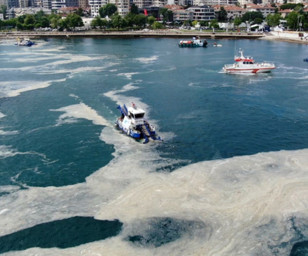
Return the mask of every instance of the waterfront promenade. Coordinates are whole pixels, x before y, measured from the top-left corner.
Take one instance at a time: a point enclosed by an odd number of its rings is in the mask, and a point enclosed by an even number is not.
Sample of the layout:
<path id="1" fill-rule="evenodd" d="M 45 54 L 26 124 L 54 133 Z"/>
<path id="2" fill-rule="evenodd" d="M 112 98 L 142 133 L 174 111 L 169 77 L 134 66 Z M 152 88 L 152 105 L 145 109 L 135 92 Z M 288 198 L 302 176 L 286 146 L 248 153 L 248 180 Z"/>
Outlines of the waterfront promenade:
<path id="1" fill-rule="evenodd" d="M 153 38 L 160 38 L 164 37 L 175 38 L 191 38 L 194 36 L 199 36 L 200 38 L 223 39 L 257 39 L 281 41 L 285 41 L 294 43 L 307 44 L 308 46 L 308 37 L 306 33 L 299 33 L 304 35 L 304 37 L 300 37 L 298 31 L 270 32 L 271 33 L 237 32 L 214 32 L 205 31 L 170 29 L 163 29 L 161 30 L 149 30 L 127 31 L 108 31 L 100 30 L 74 31 L 20 31 L 0 32 L 0 40 L 22 38 L 38 39 L 51 38 L 84 38 L 88 37 L 97 38 L 146 38 L 144 37 Z"/>
<path id="2" fill-rule="evenodd" d="M 241 38 L 246 39 L 258 39 L 264 36 L 262 33 L 230 32 L 219 32 L 215 33 L 211 32 L 195 31 L 190 31 L 174 30 L 168 29 L 170 30 L 152 30 L 146 31 L 142 30 L 136 31 L 107 31 L 99 30 L 79 31 L 73 32 L 69 31 L 65 32 L 53 31 L 24 31 L 4 32 L 0 32 L 0 39 L 14 39 L 18 37 L 22 38 L 27 37 L 31 39 L 44 38 L 49 38 L 53 37 L 57 38 L 70 37 L 87 37 L 126 38 L 151 37 L 157 38 L 161 37 L 180 38 L 189 38 L 195 36 L 199 36 L 202 38 L 215 38 L 220 39 L 224 38 L 233 39 Z"/>

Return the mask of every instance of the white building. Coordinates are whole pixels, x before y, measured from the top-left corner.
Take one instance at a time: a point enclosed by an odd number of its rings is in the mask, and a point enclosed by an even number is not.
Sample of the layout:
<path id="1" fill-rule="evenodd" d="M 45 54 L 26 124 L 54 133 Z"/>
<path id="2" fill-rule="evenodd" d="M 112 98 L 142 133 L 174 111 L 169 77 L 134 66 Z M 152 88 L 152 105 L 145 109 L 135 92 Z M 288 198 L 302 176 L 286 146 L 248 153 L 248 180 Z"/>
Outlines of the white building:
<path id="1" fill-rule="evenodd" d="M 94 17 L 99 16 L 99 8 L 100 8 L 108 3 L 107 0 L 89 0 L 89 4 L 91 9 L 91 15 Z"/>
<path id="2" fill-rule="evenodd" d="M 58 10 L 64 7 L 66 7 L 66 0 L 53 0 L 52 3 L 52 9 L 54 10 Z"/>
<path id="3" fill-rule="evenodd" d="M 117 10 L 120 15 L 123 16 L 124 16 L 129 13 L 130 1 L 131 0 L 109 0 L 109 3 L 114 4 L 117 6 Z"/>
<path id="4" fill-rule="evenodd" d="M 194 5 L 235 5 L 238 1 L 236 0 L 194 0 Z"/>
<path id="5" fill-rule="evenodd" d="M 215 19 L 215 13 L 214 9 L 210 6 L 193 6 L 189 8 L 188 7 L 187 11 L 192 11 L 193 13 L 193 19 L 191 20 L 202 21 L 207 21 Z"/>
<path id="6" fill-rule="evenodd" d="M 153 0 L 153 1 L 152 5 L 156 7 L 162 7 L 168 4 L 168 0 Z"/>
<path id="7" fill-rule="evenodd" d="M 273 14 L 275 13 L 275 9 L 277 8 L 273 7 L 269 6 L 271 5 L 264 6 L 266 5 L 247 4 L 246 7 L 247 7 L 246 10 L 248 12 L 256 12 L 258 11 L 262 13 L 263 17 L 267 17 L 269 14 Z"/>
<path id="8" fill-rule="evenodd" d="M 179 10 L 173 10 L 173 17 L 174 21 L 180 21 L 193 20 L 193 11 L 191 10 L 192 11 L 181 9 L 177 9 Z"/>
<path id="9" fill-rule="evenodd" d="M 152 6 L 153 4 L 152 5 L 153 1 L 151 0 L 133 0 L 133 2 L 138 8 L 143 9 L 143 8 Z"/>

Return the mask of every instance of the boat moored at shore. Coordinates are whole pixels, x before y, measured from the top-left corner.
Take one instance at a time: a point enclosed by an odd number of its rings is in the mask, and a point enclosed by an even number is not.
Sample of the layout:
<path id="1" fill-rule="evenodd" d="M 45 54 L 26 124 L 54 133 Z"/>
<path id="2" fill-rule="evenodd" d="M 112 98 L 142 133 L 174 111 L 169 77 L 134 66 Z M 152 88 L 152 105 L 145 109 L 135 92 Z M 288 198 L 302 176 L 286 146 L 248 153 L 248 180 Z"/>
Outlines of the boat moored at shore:
<path id="1" fill-rule="evenodd" d="M 240 55 L 234 57 L 235 63 L 233 64 L 228 64 L 223 67 L 223 71 L 226 73 L 231 73 L 235 74 L 248 73 L 254 74 L 259 73 L 268 73 L 272 70 L 276 68 L 274 64 L 272 63 L 267 62 L 257 63 L 254 61 L 253 57 L 245 57 L 242 50 L 240 49 L 239 51 Z"/>
<path id="2" fill-rule="evenodd" d="M 161 140 L 161 138 L 156 134 L 155 127 L 148 123 L 148 121 L 144 119 L 145 113 L 144 109 L 139 108 L 133 103 L 132 102 L 132 107 L 126 107 L 126 105 L 120 106 L 120 104 L 117 108 L 121 111 L 121 115 L 116 121 L 116 126 L 120 129 L 126 134 L 131 137 L 138 140 L 144 139 L 144 143 L 148 143 L 150 139 L 155 140 Z"/>

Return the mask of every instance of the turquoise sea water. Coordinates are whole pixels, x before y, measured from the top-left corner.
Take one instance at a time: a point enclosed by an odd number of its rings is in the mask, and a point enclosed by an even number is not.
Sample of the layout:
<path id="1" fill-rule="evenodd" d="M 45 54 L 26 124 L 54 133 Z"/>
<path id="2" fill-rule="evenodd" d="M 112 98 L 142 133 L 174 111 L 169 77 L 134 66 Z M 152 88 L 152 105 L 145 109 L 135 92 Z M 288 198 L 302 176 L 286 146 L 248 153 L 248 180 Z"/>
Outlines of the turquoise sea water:
<path id="1" fill-rule="evenodd" d="M 260 40 L 220 40 L 222 48 L 212 47 L 214 41 L 210 39 L 208 48 L 177 48 L 177 39 L 143 39 L 75 39 L 39 41 L 32 48 L 16 47 L 13 41 L 0 41 L 0 252 L 9 255 L 238 255 L 307 255 L 308 227 L 308 129 L 308 64 L 302 60 L 308 55 L 308 45 Z M 132 102 L 146 110 L 148 118 L 164 141 L 160 143 L 154 142 L 143 145 L 124 135 L 113 126 L 118 115 L 117 105 Z M 223 65 L 231 63 L 239 47 L 258 61 L 273 61 L 278 68 L 269 74 L 247 75 L 228 75 L 221 72 Z"/>

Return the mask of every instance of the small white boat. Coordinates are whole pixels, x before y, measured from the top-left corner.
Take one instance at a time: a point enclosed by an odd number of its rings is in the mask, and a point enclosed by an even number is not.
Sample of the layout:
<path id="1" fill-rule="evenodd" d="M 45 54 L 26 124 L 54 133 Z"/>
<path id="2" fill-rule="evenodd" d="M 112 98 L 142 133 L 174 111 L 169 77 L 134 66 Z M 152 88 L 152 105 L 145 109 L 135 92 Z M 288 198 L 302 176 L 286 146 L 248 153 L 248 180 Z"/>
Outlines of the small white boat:
<path id="1" fill-rule="evenodd" d="M 17 38 L 17 42 L 16 45 L 21 46 L 27 46 L 29 47 L 35 44 L 35 43 L 28 38 L 25 38 L 21 40 L 22 39 Z"/>
<path id="2" fill-rule="evenodd" d="M 228 64 L 223 67 L 223 71 L 226 73 L 232 73 L 236 74 L 245 73 L 250 73 L 254 74 L 259 73 L 268 73 L 272 70 L 276 68 L 274 64 L 268 62 L 256 63 L 252 57 L 245 57 L 242 50 L 240 48 L 239 52 L 240 54 L 239 56 L 235 56 L 234 59 L 236 62 L 233 64 Z"/>
<path id="3" fill-rule="evenodd" d="M 222 44 L 218 44 L 215 42 L 214 44 L 213 42 L 213 47 L 222 47 Z"/>
<path id="4" fill-rule="evenodd" d="M 126 134 L 131 137 L 138 140 L 140 139 L 144 139 L 144 143 L 148 143 L 150 139 L 155 140 L 161 140 L 161 138 L 157 135 L 155 131 L 155 127 L 151 125 L 144 119 L 145 113 L 144 109 L 139 108 L 133 103 L 132 102 L 132 107 L 127 108 L 125 104 L 124 103 L 123 107 L 119 105 L 117 108 L 121 111 L 121 115 L 116 121 L 116 126 L 120 129 Z"/>

